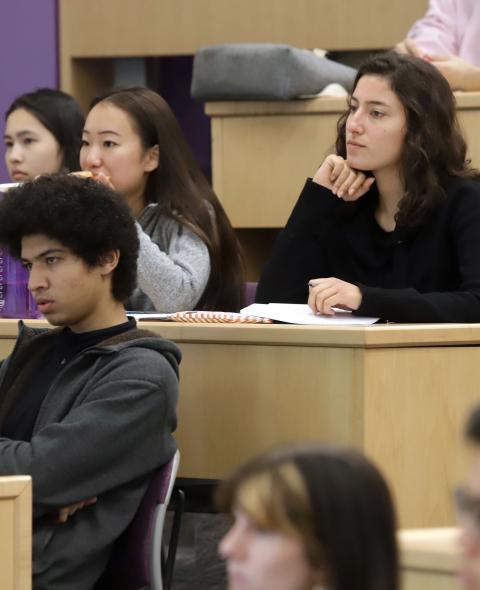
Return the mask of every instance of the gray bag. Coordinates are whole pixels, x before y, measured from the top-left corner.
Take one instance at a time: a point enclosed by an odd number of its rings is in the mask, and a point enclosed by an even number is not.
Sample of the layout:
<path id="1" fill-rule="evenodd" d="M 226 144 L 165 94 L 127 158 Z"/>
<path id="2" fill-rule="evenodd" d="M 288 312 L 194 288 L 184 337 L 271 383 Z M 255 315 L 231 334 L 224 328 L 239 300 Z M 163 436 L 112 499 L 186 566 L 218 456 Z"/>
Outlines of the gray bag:
<path id="1" fill-rule="evenodd" d="M 191 93 L 193 98 L 206 101 L 225 100 L 289 100 L 302 95 L 316 94 L 329 84 L 335 82 L 350 90 L 356 74 L 356 70 L 325 58 L 321 58 L 311 51 L 278 44 L 225 44 L 201 48 L 194 57 Z"/>

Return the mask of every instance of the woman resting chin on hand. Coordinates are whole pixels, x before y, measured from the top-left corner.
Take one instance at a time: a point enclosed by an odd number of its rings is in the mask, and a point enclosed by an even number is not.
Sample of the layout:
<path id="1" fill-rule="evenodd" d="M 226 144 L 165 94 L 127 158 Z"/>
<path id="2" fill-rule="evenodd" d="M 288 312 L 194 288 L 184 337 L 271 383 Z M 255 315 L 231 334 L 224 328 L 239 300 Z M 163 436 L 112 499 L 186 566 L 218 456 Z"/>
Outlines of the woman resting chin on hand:
<path id="1" fill-rule="evenodd" d="M 337 125 L 336 155 L 328 155 L 312 179 L 308 179 L 285 227 L 278 237 L 272 256 L 263 270 L 256 294 L 257 302 L 308 303 L 315 313 L 331 315 L 333 306 L 348 308 L 355 314 L 397 322 L 446 322 L 479 323 L 480 316 L 480 172 L 470 167 L 466 154 L 466 144 L 457 122 L 455 98 L 447 81 L 430 62 L 413 57 L 398 55 L 392 52 L 369 59 L 359 68 L 348 105 Z"/>
<path id="2" fill-rule="evenodd" d="M 324 161 L 313 177 L 314 182 L 330 190 L 334 194 L 345 201 L 355 201 L 368 192 L 375 181 L 375 177 L 368 177 L 362 172 L 354 169 L 349 165 L 345 159 L 338 155 L 330 154 Z"/>

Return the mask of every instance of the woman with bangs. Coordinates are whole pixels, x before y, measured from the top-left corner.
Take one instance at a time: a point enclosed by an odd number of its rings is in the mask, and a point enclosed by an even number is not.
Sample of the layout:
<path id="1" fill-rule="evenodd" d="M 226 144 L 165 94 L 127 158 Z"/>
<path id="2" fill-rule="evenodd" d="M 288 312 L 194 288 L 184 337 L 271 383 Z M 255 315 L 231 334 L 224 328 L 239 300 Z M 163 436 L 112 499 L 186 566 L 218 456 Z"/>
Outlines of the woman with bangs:
<path id="1" fill-rule="evenodd" d="M 389 490 L 379 471 L 357 451 L 317 445 L 287 448 L 267 453 L 243 465 L 219 490 L 218 504 L 221 509 L 232 514 L 235 520 L 220 544 L 220 554 L 226 559 L 230 590 L 398 590 L 398 559 L 395 535 L 395 514 Z"/>
<path id="2" fill-rule="evenodd" d="M 308 180 L 284 230 L 280 235 L 271 258 L 264 269 L 257 292 L 257 302 L 308 303 L 314 313 L 333 315 L 335 307 L 351 310 L 355 314 L 399 322 L 480 322 L 480 193 L 479 172 L 471 168 L 466 157 L 466 145 L 457 121 L 455 98 L 445 78 L 426 60 L 389 53 L 369 59 L 358 71 L 347 111 L 339 120 L 335 154 L 328 155 L 313 177 Z"/>

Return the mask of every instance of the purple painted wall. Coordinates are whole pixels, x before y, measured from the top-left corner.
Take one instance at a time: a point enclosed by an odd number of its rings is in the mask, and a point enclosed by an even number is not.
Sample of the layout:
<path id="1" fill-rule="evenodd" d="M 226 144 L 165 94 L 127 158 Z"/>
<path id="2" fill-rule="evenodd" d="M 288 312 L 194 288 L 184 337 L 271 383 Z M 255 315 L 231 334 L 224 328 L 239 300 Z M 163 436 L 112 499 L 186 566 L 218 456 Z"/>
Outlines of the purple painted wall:
<path id="1" fill-rule="evenodd" d="M 57 17 L 57 0 L 0 0 L 0 23 L 1 27 L 0 42 L 0 130 L 2 141 L 0 164 L 0 182 L 8 182 L 9 180 L 4 163 L 3 136 L 4 132 L 4 113 L 14 98 L 20 94 L 41 87 L 58 87 Z"/>

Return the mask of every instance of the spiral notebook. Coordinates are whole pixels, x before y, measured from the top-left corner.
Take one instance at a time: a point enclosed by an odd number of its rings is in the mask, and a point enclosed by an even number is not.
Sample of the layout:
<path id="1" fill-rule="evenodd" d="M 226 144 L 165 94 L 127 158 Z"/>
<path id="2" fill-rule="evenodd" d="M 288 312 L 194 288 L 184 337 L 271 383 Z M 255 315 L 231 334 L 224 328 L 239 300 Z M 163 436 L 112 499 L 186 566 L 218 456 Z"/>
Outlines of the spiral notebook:
<path id="1" fill-rule="evenodd" d="M 173 313 L 150 313 L 126 312 L 130 317 L 134 317 L 138 321 L 167 321 L 193 323 L 229 323 L 258 324 L 273 323 L 272 319 L 262 317 L 258 317 L 251 314 L 216 311 L 182 311 Z"/>

